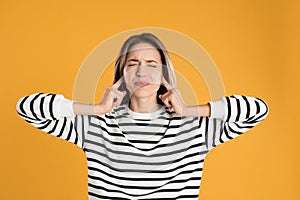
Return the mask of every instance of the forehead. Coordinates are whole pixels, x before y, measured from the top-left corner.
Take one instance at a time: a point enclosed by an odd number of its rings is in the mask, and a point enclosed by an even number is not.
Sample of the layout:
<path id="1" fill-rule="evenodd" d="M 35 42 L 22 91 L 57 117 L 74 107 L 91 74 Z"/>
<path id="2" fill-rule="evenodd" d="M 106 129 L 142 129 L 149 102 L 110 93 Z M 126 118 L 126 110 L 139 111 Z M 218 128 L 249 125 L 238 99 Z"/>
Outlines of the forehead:
<path id="1" fill-rule="evenodd" d="M 155 59 L 160 60 L 160 55 L 158 50 L 150 44 L 148 43 L 140 43 L 133 45 L 129 50 L 128 54 L 127 59 L 132 58 L 138 58 L 151 59 Z"/>

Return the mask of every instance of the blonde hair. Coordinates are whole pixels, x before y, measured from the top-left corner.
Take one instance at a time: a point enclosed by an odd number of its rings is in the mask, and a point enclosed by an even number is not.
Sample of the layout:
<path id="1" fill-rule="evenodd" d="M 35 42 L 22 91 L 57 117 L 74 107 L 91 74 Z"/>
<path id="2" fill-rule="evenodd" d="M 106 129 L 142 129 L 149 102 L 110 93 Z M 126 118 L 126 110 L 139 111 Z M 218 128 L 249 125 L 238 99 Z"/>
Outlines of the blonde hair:
<path id="1" fill-rule="evenodd" d="M 163 44 L 156 36 L 151 33 L 142 33 L 138 35 L 134 35 L 128 38 L 124 43 L 120 50 L 114 66 L 114 83 L 118 81 L 123 75 L 123 70 L 125 66 L 126 62 L 127 56 L 132 46 L 139 43 L 147 43 L 151 45 L 158 50 L 159 53 L 161 58 L 162 66 L 163 64 L 162 71 L 163 75 L 165 79 L 172 87 L 176 87 L 176 80 L 173 65 L 168 52 Z M 124 84 L 120 86 L 120 90 L 124 90 L 127 91 L 127 99 L 125 96 L 122 103 L 120 104 L 128 103 L 130 99 L 128 95 L 129 93 L 125 85 Z M 158 95 L 164 93 L 168 90 L 161 83 L 161 85 L 158 91 Z M 163 104 L 159 98 L 157 98 L 159 104 L 163 105 Z"/>

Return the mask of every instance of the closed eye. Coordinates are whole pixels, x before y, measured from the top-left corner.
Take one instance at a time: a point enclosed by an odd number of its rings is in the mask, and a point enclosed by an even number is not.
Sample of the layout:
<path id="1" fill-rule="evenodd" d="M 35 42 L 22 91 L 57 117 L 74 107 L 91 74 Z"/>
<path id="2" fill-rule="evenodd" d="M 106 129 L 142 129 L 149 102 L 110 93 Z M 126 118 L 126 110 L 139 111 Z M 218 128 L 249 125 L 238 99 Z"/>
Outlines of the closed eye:
<path id="1" fill-rule="evenodd" d="M 155 65 L 147 65 L 147 66 L 155 68 L 158 66 Z"/>
<path id="2" fill-rule="evenodd" d="M 134 66 L 138 64 L 136 64 L 128 64 L 128 66 Z"/>
<path id="3" fill-rule="evenodd" d="M 157 66 L 152 64 L 151 66 L 151 64 L 147 64 L 146 66 L 156 68 Z M 131 66 L 136 66 L 138 64 L 128 64 L 129 68 Z"/>

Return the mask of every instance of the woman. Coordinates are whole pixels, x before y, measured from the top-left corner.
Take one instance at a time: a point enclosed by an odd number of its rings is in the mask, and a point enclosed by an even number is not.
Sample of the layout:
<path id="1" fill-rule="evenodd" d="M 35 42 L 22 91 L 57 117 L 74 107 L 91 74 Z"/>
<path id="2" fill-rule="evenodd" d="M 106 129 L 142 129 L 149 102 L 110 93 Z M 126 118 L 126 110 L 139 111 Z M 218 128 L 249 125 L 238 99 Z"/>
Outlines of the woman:
<path id="1" fill-rule="evenodd" d="M 268 111 L 267 104 L 259 98 L 240 95 L 224 96 L 217 101 L 195 106 L 187 106 L 181 97 L 179 91 L 175 89 L 175 78 L 171 60 L 164 46 L 157 37 L 148 32 L 128 38 L 122 47 L 115 64 L 114 85 L 106 89 L 103 98 L 99 104 L 93 105 L 83 104 L 66 99 L 63 95 L 38 93 L 21 98 L 17 104 L 17 112 L 24 119 L 41 130 L 71 142 L 82 148 L 86 155 L 88 163 L 88 189 L 89 199 L 198 199 L 204 161 L 208 152 L 216 146 L 240 135 L 253 127 L 266 118 Z"/>

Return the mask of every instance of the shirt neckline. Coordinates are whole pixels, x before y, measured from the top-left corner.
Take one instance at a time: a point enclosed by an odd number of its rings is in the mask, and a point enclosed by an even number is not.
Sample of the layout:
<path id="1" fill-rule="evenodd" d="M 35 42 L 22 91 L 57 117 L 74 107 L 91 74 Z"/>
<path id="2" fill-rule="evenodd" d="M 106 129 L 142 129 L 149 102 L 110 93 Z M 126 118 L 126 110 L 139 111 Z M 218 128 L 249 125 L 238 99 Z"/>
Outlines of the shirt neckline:
<path id="1" fill-rule="evenodd" d="M 148 113 L 141 113 L 132 111 L 129 107 L 128 104 L 122 105 L 123 108 L 120 109 L 121 113 L 117 114 L 119 113 L 114 112 L 115 117 L 121 114 L 125 114 L 124 117 L 131 119 L 134 121 L 144 120 L 147 121 L 157 120 L 161 115 L 165 115 L 166 113 L 166 108 L 167 107 L 163 106 L 158 110 L 154 112 Z M 141 138 L 129 137 L 119 124 L 118 120 L 114 117 L 114 120 L 119 128 L 119 129 L 127 143 L 137 150 L 141 153 L 145 154 L 147 152 L 152 152 L 157 150 L 157 146 L 159 145 L 169 132 L 169 128 L 166 127 L 164 134 L 160 140 L 150 148 L 146 148 L 146 149 L 140 147 L 134 144 L 131 140 L 139 139 Z M 172 120 L 168 119 L 168 126 L 170 126 L 171 121 Z M 175 138 L 171 139 L 174 140 L 174 139 Z"/>
<path id="2" fill-rule="evenodd" d="M 159 110 L 152 112 L 148 113 L 144 113 L 136 112 L 130 109 L 127 103 L 125 106 L 125 110 L 128 114 L 129 112 L 130 117 L 134 119 L 135 119 L 152 120 L 157 118 L 164 110 L 164 106 L 161 106 Z"/>

